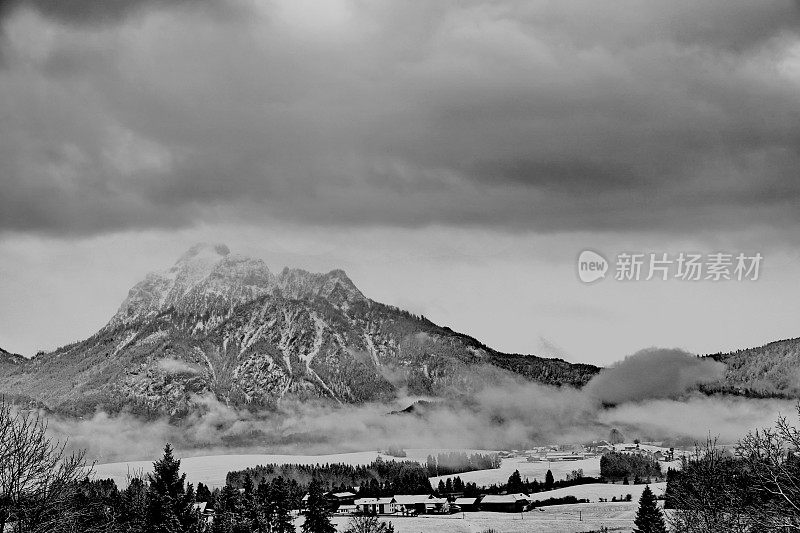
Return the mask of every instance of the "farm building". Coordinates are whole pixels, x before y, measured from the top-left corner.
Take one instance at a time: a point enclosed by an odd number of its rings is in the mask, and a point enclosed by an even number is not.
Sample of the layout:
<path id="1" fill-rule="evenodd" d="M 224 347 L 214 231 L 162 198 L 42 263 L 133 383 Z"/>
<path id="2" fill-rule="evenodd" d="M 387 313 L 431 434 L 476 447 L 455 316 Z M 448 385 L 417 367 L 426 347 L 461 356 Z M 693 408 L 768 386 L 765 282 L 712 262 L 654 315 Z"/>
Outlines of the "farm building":
<path id="1" fill-rule="evenodd" d="M 472 512 L 480 510 L 480 498 L 476 497 L 462 497 L 456 499 L 454 503 L 456 505 L 463 511 L 468 512 Z"/>
<path id="2" fill-rule="evenodd" d="M 394 497 L 396 504 L 396 511 L 405 514 L 439 514 L 449 512 L 449 501 L 445 498 L 437 498 L 430 495 L 398 495 Z"/>
<path id="3" fill-rule="evenodd" d="M 362 498 L 355 500 L 354 504 L 355 504 L 358 513 L 367 514 L 394 514 L 396 511 L 394 498 L 390 497 L 386 498 Z"/>
<path id="4" fill-rule="evenodd" d="M 427 504 L 432 499 L 432 495 L 397 495 L 395 497 L 397 513 L 406 514 L 425 514 L 427 511 Z"/>
<path id="5" fill-rule="evenodd" d="M 430 513 L 437 514 L 450 512 L 449 511 L 450 504 L 447 498 L 431 498 L 426 504 L 427 513 L 432 514 Z"/>
<path id="6" fill-rule="evenodd" d="M 332 507 L 344 505 L 354 505 L 357 495 L 351 492 L 330 492 L 326 493 L 324 497 L 327 503 Z"/>
<path id="7" fill-rule="evenodd" d="M 357 495 L 351 492 L 339 492 L 337 493 L 329 492 L 324 495 L 324 499 L 329 509 L 334 510 L 343 505 L 354 505 Z M 306 510 L 309 495 L 305 494 L 301 500 L 301 510 Z"/>
<path id="8" fill-rule="evenodd" d="M 346 504 L 342 504 L 335 510 L 335 514 L 340 515 L 349 515 L 357 513 L 357 506 L 353 504 L 354 505 Z"/>
<path id="9" fill-rule="evenodd" d="M 521 512 L 525 510 L 530 503 L 530 497 L 524 494 L 518 493 L 517 494 L 495 495 L 487 495 L 481 500 L 480 507 L 482 511 L 507 512 Z"/>

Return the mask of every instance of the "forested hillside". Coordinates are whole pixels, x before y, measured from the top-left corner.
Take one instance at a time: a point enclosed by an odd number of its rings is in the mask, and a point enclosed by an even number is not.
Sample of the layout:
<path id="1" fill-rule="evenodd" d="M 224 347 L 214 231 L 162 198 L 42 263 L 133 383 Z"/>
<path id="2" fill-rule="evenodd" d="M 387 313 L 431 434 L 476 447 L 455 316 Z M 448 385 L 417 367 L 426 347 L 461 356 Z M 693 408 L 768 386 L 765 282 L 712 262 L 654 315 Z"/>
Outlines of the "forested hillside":
<path id="1" fill-rule="evenodd" d="M 754 396 L 774 397 L 774 396 L 795 398 L 800 397 L 800 337 L 772 342 L 760 347 L 739 350 L 728 353 L 719 353 L 706 356 L 727 365 L 724 381 L 706 385 L 703 389 L 709 392 L 724 392 Z"/>

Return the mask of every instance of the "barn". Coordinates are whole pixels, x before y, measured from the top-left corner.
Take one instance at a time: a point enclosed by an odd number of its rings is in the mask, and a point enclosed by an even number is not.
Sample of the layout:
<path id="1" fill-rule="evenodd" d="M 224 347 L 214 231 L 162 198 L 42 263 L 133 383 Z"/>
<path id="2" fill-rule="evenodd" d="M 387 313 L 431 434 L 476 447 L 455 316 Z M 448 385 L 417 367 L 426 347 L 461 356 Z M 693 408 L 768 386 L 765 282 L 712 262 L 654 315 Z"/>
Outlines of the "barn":
<path id="1" fill-rule="evenodd" d="M 480 503 L 480 509 L 483 511 L 506 512 L 522 512 L 529 506 L 530 502 L 529 496 L 521 493 L 516 494 L 496 495 L 488 495 L 483 498 Z"/>
<path id="2" fill-rule="evenodd" d="M 481 501 L 479 497 L 463 497 L 455 499 L 454 504 L 459 507 L 461 511 L 468 512 L 474 512 L 480 510 L 480 501 Z"/>

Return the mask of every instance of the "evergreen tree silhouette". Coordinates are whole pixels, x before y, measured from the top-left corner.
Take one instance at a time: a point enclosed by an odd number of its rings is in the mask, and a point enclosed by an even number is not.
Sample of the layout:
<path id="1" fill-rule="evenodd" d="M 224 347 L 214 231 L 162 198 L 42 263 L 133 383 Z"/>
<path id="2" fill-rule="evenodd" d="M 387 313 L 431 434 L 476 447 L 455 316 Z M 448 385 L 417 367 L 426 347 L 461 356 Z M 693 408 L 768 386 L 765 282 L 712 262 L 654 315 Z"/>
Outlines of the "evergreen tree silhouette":
<path id="1" fill-rule="evenodd" d="M 325 502 L 321 484 L 315 479 L 309 484 L 308 491 L 308 499 L 305 520 L 302 526 L 302 533 L 336 533 L 336 528 L 331 522 L 330 517 L 330 513 Z"/>
<path id="2" fill-rule="evenodd" d="M 279 476 L 272 481 L 271 488 L 271 499 L 273 507 L 272 512 L 272 528 L 273 533 L 295 533 L 295 527 L 292 519 L 287 485 L 283 478 Z"/>
<path id="3" fill-rule="evenodd" d="M 188 491 L 185 485 L 185 474 L 180 475 L 180 460 L 175 459 L 170 445 L 166 444 L 163 457 L 154 463 L 153 473 L 148 475 L 149 485 L 147 492 L 147 505 L 146 520 L 149 530 L 158 533 L 167 533 L 189 531 L 198 524 L 199 519 L 193 508 L 194 500 L 194 493 L 190 485 Z"/>
<path id="4" fill-rule="evenodd" d="M 552 470 L 548 470 L 545 477 L 544 489 L 546 490 L 550 490 L 553 488 L 555 481 L 554 482 L 554 477 L 551 471 Z"/>
<path id="5" fill-rule="evenodd" d="M 636 518 L 634 522 L 635 526 L 634 533 L 667 533 L 664 517 L 657 505 L 656 499 L 648 484 L 645 488 L 640 499 Z"/>

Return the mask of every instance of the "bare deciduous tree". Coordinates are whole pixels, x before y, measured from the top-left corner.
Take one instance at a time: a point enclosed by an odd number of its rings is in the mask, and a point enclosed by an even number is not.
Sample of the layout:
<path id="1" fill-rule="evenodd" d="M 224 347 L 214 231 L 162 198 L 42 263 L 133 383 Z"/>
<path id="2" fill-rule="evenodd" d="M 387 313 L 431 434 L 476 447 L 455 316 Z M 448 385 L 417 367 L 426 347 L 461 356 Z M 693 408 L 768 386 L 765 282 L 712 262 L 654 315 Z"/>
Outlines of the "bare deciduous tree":
<path id="1" fill-rule="evenodd" d="M 345 530 L 345 533 L 394 533 L 393 525 L 389 522 L 381 521 L 375 516 L 353 516 L 349 521 Z"/>
<path id="2" fill-rule="evenodd" d="M 752 489 L 762 502 L 753 508 L 753 519 L 761 531 L 800 531 L 800 458 L 797 453 L 800 449 L 800 431 L 789 423 L 786 417 L 780 417 L 774 427 L 750 432 L 737 446 L 737 455 L 746 463 L 748 473 L 752 480 Z M 800 416 L 800 404 L 797 412 Z"/>
<path id="3" fill-rule="evenodd" d="M 719 448 L 715 440 L 709 438 L 704 445 L 696 447 L 694 459 L 689 460 L 684 458 L 680 475 L 668 492 L 668 499 L 674 510 L 669 515 L 668 520 L 673 531 L 680 533 L 747 533 L 753 531 L 745 479 L 740 479 L 740 474 L 734 457 Z"/>
<path id="4" fill-rule="evenodd" d="M 0 398 L 0 532 L 10 529 L 20 533 L 52 533 L 73 531 L 75 520 L 80 510 L 71 508 L 76 481 L 89 474 L 83 452 L 67 454 L 66 443 L 51 439 L 47 434 L 47 423 L 38 413 L 24 412 L 18 410 L 4 400 Z"/>

